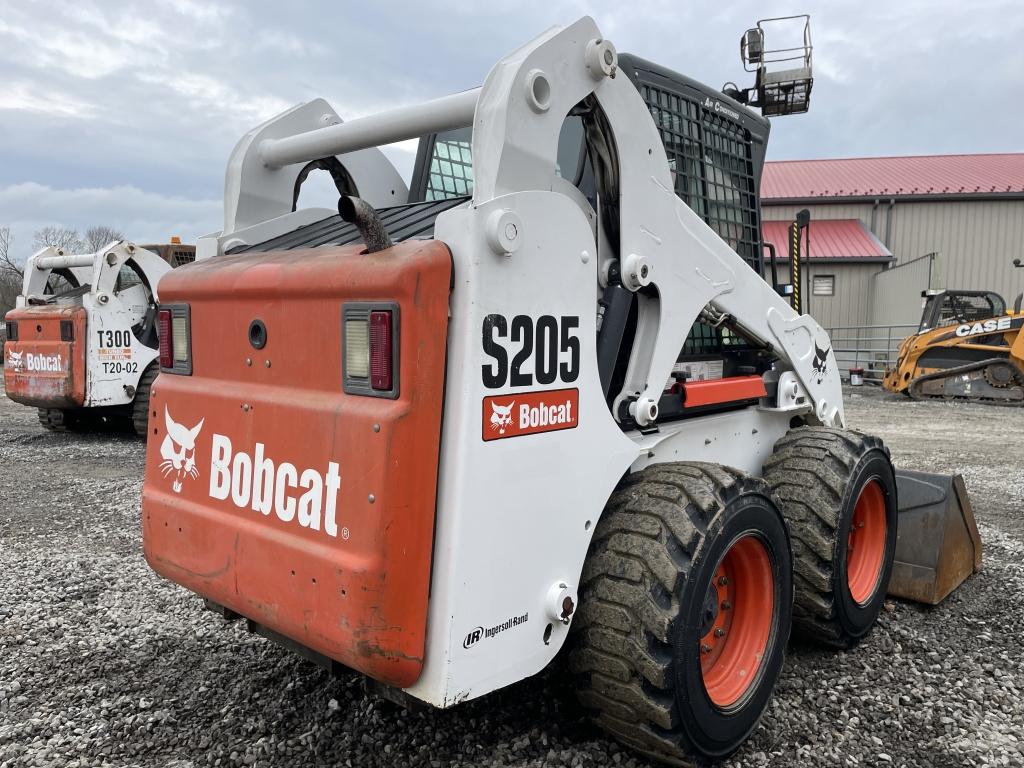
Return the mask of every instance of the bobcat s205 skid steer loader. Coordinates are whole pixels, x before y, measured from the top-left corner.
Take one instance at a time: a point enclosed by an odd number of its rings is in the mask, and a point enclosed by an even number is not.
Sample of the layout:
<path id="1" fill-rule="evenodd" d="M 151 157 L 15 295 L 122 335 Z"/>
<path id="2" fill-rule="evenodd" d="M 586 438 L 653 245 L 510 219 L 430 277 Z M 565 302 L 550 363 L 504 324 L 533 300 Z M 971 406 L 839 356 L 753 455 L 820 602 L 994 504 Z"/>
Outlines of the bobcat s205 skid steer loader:
<path id="1" fill-rule="evenodd" d="M 28 259 L 16 308 L 7 313 L 4 378 L 7 396 L 14 401 L 39 409 L 40 423 L 49 430 L 86 429 L 111 420 L 131 422 L 140 436 L 146 433 L 149 390 L 159 370 L 156 318 L 157 286 L 159 279 L 173 268 L 195 260 L 195 247 L 178 243 L 139 246 L 115 241 L 93 254 L 67 254 L 54 247 L 45 248 Z"/>
<path id="2" fill-rule="evenodd" d="M 344 664 L 407 698 L 446 708 L 542 671 L 566 645 L 582 703 L 607 732 L 645 754 L 667 761 L 728 754 L 749 735 L 765 709 L 780 671 L 791 626 L 834 647 L 852 647 L 872 628 L 885 597 L 897 538 L 897 484 L 882 441 L 846 429 L 839 375 L 827 334 L 762 280 L 758 187 L 769 123 L 733 99 L 635 57 L 620 56 L 591 18 L 548 31 L 501 60 L 478 89 L 343 124 L 322 99 L 295 108 L 244 136 L 228 163 L 224 231 L 197 243 L 202 260 L 162 279 L 160 315 L 174 331 L 160 339 L 168 358 L 152 395 L 142 517 L 146 559 L 157 572 L 203 596 L 211 608 L 332 668 Z M 314 168 L 330 171 L 342 195 L 338 211 L 293 211 L 298 184 Z M 423 136 L 411 189 L 407 189 L 376 146 Z"/>

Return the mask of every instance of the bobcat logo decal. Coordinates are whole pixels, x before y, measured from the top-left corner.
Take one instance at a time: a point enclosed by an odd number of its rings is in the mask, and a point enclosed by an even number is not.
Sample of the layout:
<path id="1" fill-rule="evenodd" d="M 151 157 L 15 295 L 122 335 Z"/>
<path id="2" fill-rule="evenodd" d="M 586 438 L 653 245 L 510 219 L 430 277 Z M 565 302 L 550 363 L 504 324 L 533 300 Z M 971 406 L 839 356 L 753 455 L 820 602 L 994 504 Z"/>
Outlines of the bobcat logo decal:
<path id="1" fill-rule="evenodd" d="M 165 405 L 165 419 L 166 435 L 161 445 L 160 454 L 163 460 L 159 466 L 163 477 L 174 475 L 172 487 L 174 492 L 180 493 L 185 476 L 196 478 L 199 474 L 195 464 L 195 442 L 203 426 L 205 418 L 193 427 L 189 428 L 174 421 Z"/>
<path id="2" fill-rule="evenodd" d="M 812 366 L 812 378 L 816 383 L 821 384 L 826 376 L 827 370 L 827 357 L 830 351 L 830 347 L 823 350 L 815 344 L 815 357 Z"/>
<path id="3" fill-rule="evenodd" d="M 500 435 L 504 435 L 507 427 L 511 426 L 512 422 L 511 413 L 516 401 L 513 401 L 507 405 L 499 405 L 495 402 L 491 402 L 492 413 L 490 419 L 490 426 L 491 430 L 497 430 Z"/>
<path id="4" fill-rule="evenodd" d="M 16 352 L 12 350 L 8 352 L 8 364 L 12 366 L 15 370 L 20 370 L 23 365 L 23 352 Z"/>

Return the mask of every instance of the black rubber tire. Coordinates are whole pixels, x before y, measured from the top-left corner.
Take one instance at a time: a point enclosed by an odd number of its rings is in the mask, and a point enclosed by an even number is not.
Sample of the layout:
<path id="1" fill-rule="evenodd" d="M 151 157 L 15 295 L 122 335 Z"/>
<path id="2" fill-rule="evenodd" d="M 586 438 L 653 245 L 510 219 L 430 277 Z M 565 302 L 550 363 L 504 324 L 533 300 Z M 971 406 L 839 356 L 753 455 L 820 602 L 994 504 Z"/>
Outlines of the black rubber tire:
<path id="1" fill-rule="evenodd" d="M 572 626 L 570 669 L 577 679 L 577 696 L 596 724 L 625 745 L 656 760 L 672 763 L 726 756 L 739 747 L 756 726 L 768 704 L 782 666 L 791 623 L 792 595 L 791 551 L 784 519 L 764 481 L 716 464 L 665 463 L 632 474 L 617 488 L 596 528 L 581 579 L 579 608 Z M 766 652 L 756 680 L 737 703 L 726 710 L 714 706 L 705 689 L 700 664 L 700 629 L 705 597 L 722 556 L 738 538 L 754 532 L 767 548 L 774 575 L 775 608 Z"/>
<path id="2" fill-rule="evenodd" d="M 883 606 L 891 573 L 897 535 L 898 512 L 895 476 L 888 450 L 879 438 L 848 430 L 820 427 L 801 427 L 790 431 L 776 443 L 773 454 L 764 465 L 764 476 L 775 493 L 790 530 L 794 564 L 794 627 L 799 635 L 831 647 L 852 648 L 873 628 Z M 877 479 L 885 495 L 886 538 L 880 573 L 871 597 L 861 605 L 852 598 L 847 577 L 847 549 L 850 526 L 857 500 L 864 486 L 873 479 Z"/>
<path id="3" fill-rule="evenodd" d="M 143 373 L 139 380 L 132 406 L 132 424 L 136 435 L 141 438 L 146 439 L 148 432 L 149 411 L 152 387 L 159 373 L 159 367 L 152 363 Z"/>

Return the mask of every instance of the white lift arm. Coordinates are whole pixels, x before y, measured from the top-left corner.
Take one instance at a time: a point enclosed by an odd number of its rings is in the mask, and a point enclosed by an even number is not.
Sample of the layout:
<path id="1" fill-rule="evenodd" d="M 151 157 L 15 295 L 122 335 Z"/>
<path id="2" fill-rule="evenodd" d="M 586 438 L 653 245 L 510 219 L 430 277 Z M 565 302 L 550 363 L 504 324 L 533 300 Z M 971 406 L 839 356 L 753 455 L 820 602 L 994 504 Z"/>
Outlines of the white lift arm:
<path id="1" fill-rule="evenodd" d="M 322 99 L 302 105 L 257 129 L 239 141 L 229 166 L 225 233 L 281 215 L 281 172 L 323 155 L 343 153 L 347 171 L 362 179 L 371 147 L 463 125 L 473 115 L 474 206 L 514 192 L 553 189 L 558 140 L 564 117 L 578 104 L 592 95 L 611 129 L 617 164 L 620 245 L 618 257 L 624 286 L 635 292 L 650 286 L 658 297 L 641 299 L 636 337 L 620 401 L 629 401 L 631 414 L 641 427 L 657 421 L 657 404 L 689 330 L 707 306 L 729 317 L 748 337 L 771 348 L 791 374 L 781 371 L 789 403 L 806 404 L 824 425 L 843 426 L 844 417 L 837 363 L 827 334 L 810 315 L 799 315 L 675 194 L 668 161 L 657 129 L 640 94 L 626 77 L 616 77 L 618 55 L 589 16 L 567 27 L 553 28 L 500 61 L 481 88 L 342 124 Z M 401 195 L 376 189 L 366 198 L 375 206 L 406 201 L 404 184 Z M 316 114 L 322 127 L 308 127 Z M 285 187 L 291 196 L 294 173 Z"/>
<path id="2" fill-rule="evenodd" d="M 639 92 L 625 77 L 615 77 L 617 61 L 614 47 L 604 39 L 592 18 L 586 17 L 565 28 L 547 32 L 507 57 L 493 69 L 484 84 L 475 115 L 472 152 L 475 178 L 474 204 L 528 189 L 551 189 L 562 122 L 573 107 L 593 94 L 611 127 L 618 163 L 620 234 L 620 269 L 625 287 L 635 291 L 649 285 L 658 291 L 658 300 L 641 301 L 636 338 L 620 401 L 635 398 L 630 410 L 641 427 L 656 421 L 658 401 L 689 330 L 707 305 L 733 318 L 752 339 L 771 346 L 796 377 L 796 400 L 803 397 L 823 424 L 841 426 L 844 422 L 840 378 L 827 334 L 811 316 L 799 315 L 675 194 L 668 161 L 657 129 Z M 816 349 L 826 350 L 827 363 L 816 363 Z"/>

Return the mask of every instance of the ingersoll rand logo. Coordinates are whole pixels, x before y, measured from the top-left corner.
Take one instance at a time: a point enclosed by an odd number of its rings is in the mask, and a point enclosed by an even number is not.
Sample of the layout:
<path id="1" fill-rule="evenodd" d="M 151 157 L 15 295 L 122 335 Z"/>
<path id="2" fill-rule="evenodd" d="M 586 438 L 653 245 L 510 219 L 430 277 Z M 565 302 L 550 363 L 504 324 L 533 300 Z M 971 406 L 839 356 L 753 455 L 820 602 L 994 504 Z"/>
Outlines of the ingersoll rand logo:
<path id="1" fill-rule="evenodd" d="M 325 472 L 314 468 L 301 469 L 291 462 L 277 460 L 268 455 L 264 444 L 256 441 L 252 455 L 243 450 L 235 450 L 230 437 L 214 432 L 211 436 L 208 495 L 213 499 L 230 502 L 239 509 L 250 509 L 267 517 L 273 513 L 282 523 L 290 523 L 334 537 L 338 537 L 337 513 L 338 497 L 341 484 L 339 463 L 328 461 Z M 172 490 L 179 494 L 188 479 L 198 478 L 200 473 L 197 467 L 197 440 L 203 427 L 204 418 L 191 428 L 175 422 L 165 407 L 166 435 L 160 449 L 161 462 L 159 466 L 163 476 L 172 478 Z M 349 529 L 343 528 L 340 533 L 343 539 L 348 539 Z"/>
<path id="2" fill-rule="evenodd" d="M 511 617 L 503 622 L 493 626 L 488 627 L 478 626 L 468 632 L 464 638 L 463 647 L 469 649 L 481 640 L 492 638 L 498 634 L 512 628 L 520 626 L 526 623 L 529 617 L 528 613 L 522 614 L 524 615 Z"/>

